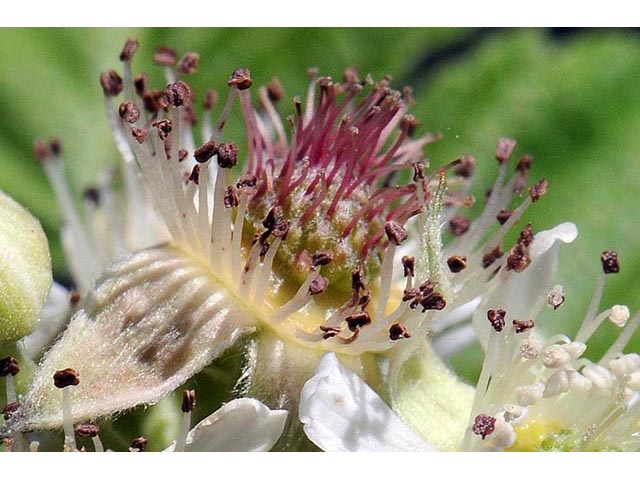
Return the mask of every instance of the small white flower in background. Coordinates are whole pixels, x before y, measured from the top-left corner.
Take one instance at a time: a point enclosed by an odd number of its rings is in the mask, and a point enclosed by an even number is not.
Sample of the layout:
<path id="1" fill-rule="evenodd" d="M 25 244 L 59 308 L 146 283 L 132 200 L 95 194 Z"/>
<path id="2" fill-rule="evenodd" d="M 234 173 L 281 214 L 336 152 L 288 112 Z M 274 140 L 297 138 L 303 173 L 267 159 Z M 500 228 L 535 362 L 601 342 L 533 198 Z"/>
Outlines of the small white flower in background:
<path id="1" fill-rule="evenodd" d="M 47 318 L 63 318 L 69 308 L 75 312 L 66 330 L 43 357 L 27 391 L 6 413 L 0 435 L 27 449 L 30 431 L 65 428 L 66 449 L 74 450 L 74 425 L 108 417 L 141 404 L 153 404 L 181 385 L 236 343 L 244 346 L 243 370 L 236 393 L 249 398 L 232 401 L 193 428 L 188 407 L 179 439 L 168 449 L 272 448 L 293 450 L 310 448 L 301 426 L 316 445 L 331 450 L 463 450 L 555 448 L 633 448 L 618 428 L 634 411 L 635 386 L 640 383 L 634 356 L 620 356 L 638 321 L 634 317 L 599 365 L 582 359 L 585 343 L 605 318 L 622 327 L 629 314 L 620 305 L 597 315 L 603 279 L 576 340 L 546 335 L 538 317 L 545 304 L 551 313 L 565 302 L 563 288 L 553 284 L 560 243 L 572 243 L 578 232 L 571 222 L 537 234 L 527 224 L 506 254 L 503 242 L 529 206 L 545 195 L 549 184 L 543 179 L 527 188 L 532 159 L 524 154 L 509 175 L 515 140 L 500 138 L 495 155 L 500 169 L 481 216 L 472 221 L 461 213 L 476 201 L 469 195 L 476 159 L 467 155 L 431 173 L 422 148 L 436 139 L 433 134 L 415 135 L 420 123 L 407 111 L 413 100 L 410 89 L 393 90 L 387 77 L 377 83 L 349 68 L 340 83 L 312 72 L 305 103 L 296 96 L 284 122 L 275 107 L 285 97 L 278 81 L 258 90 L 256 106 L 249 71 L 238 68 L 229 79 L 230 92 L 216 122 L 210 120 L 219 95 L 206 92 L 201 145 L 194 140 L 194 94 L 184 79 L 197 70 L 199 55 L 189 52 L 179 61 L 174 49 L 160 48 L 153 59 L 165 69 L 168 85 L 162 90 L 151 90 L 145 73 L 134 77 L 131 64 L 138 42 L 129 39 L 121 55 L 125 75 L 107 71 L 100 77 L 110 123 L 121 157 L 122 190 L 117 189 L 113 172 L 85 192 L 83 210 L 77 209 L 64 176 L 60 142 L 38 143 L 35 150 L 50 179 L 64 212 L 63 242 L 78 291 L 70 308 L 70 294 L 53 289 L 64 305 Z M 442 361 L 477 338 L 486 351 L 482 375 L 475 390 L 458 379 Z M 246 166 L 237 172 L 241 149 L 225 137 L 224 126 L 237 99 L 240 103 L 247 133 Z M 27 338 L 20 346 L 35 355 L 49 342 L 45 329 Z M 599 394 L 593 415 L 572 419 L 583 396 Z M 616 255 L 609 251 L 603 258 L 606 274 L 617 269 Z M 51 382 L 57 374 L 71 371 L 72 383 Z M 146 444 L 140 438 L 131 449 L 142 450 Z M 515 198 L 523 198 L 518 207 L 510 209 Z M 453 239 L 445 244 L 446 226 Z M 58 331 L 53 319 L 47 331 Z M 81 429 L 90 437 L 95 428 Z"/>
<path id="2" fill-rule="evenodd" d="M 619 272 L 617 256 L 611 251 L 602 254 L 603 270 L 587 315 L 573 341 L 564 335 L 543 335 L 533 321 L 512 320 L 505 310 L 488 310 L 484 319 L 474 318 L 477 330 L 488 329 L 488 336 L 477 335 L 484 339 L 485 357 L 481 374 L 468 413 L 469 417 L 461 431 L 450 431 L 447 440 L 458 437 L 459 444 L 443 443 L 437 435 L 444 417 L 430 408 L 428 390 L 437 388 L 436 384 L 424 382 L 427 376 L 414 375 L 405 381 L 423 382 L 424 395 L 410 399 L 423 407 L 407 411 L 404 403 L 396 404 L 396 413 L 359 377 L 341 366 L 334 355 L 326 354 L 314 377 L 305 384 L 301 398 L 300 417 L 305 433 L 317 446 L 328 451 L 427 451 L 445 446 L 449 449 L 491 451 L 513 450 L 526 451 L 637 451 L 640 447 L 640 355 L 634 353 L 624 354 L 623 350 L 640 322 L 640 315 L 636 315 L 628 325 L 629 313 L 627 306 L 616 305 L 596 315 L 603 291 L 604 275 Z M 623 330 L 597 363 L 584 358 L 586 343 L 600 324 L 607 319 Z M 542 248 L 552 256 L 557 256 L 550 248 L 558 240 L 569 242 L 575 238 L 575 228 L 568 224 L 538 235 L 538 260 Z M 446 410 L 461 390 L 444 388 L 440 387 L 434 395 Z M 476 317 L 488 306 L 507 304 L 504 292 L 496 292 L 483 300 Z M 538 295 L 518 305 L 510 304 L 514 311 L 536 303 Z M 519 286 L 527 292 L 535 291 L 534 285 L 520 282 L 524 277 L 518 277 Z M 559 290 L 556 285 L 548 297 L 552 300 Z M 558 303 L 554 300 L 547 304 L 555 309 Z"/>

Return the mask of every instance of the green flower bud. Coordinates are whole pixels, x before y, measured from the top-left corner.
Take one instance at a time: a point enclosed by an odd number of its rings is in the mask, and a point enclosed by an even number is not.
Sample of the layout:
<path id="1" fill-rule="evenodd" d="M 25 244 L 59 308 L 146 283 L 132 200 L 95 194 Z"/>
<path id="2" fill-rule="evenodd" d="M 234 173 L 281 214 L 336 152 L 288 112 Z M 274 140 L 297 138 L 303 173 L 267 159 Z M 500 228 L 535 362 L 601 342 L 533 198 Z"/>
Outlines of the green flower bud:
<path id="1" fill-rule="evenodd" d="M 51 261 L 46 237 L 39 222 L 24 208 L 0 190 L 0 344 L 15 341 L 31 333 L 34 329 L 40 312 L 45 302 L 52 283 Z"/>

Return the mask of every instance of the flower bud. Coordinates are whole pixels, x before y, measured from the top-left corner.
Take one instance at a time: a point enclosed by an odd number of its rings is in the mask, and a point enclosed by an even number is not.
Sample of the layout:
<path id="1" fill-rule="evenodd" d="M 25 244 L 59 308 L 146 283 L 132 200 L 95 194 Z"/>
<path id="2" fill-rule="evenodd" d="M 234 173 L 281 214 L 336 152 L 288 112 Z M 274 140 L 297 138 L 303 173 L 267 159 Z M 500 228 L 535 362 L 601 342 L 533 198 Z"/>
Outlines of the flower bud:
<path id="1" fill-rule="evenodd" d="M 40 312 L 45 302 L 52 283 L 51 261 L 46 237 L 39 223 L 30 213 L 11 198 L 0 190 L 0 263 L 0 344 L 18 340 L 34 330 Z"/>

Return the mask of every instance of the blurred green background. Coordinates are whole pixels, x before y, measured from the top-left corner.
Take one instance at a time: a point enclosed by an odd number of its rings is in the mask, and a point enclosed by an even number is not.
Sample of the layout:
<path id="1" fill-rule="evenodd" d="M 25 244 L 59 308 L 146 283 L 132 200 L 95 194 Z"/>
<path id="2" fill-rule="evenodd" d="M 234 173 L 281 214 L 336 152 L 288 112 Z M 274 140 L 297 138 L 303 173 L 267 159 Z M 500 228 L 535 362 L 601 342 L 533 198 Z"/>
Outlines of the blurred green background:
<path id="1" fill-rule="evenodd" d="M 560 278 L 569 299 L 556 318 L 558 329 L 573 334 L 586 310 L 600 267 L 599 254 L 610 248 L 619 252 L 623 271 L 608 281 L 603 308 L 615 303 L 627 303 L 633 312 L 640 308 L 639 284 L 640 258 L 640 95 L 640 30 L 492 29 L 267 29 L 4 29 L 0 30 L 0 187 L 29 208 L 41 220 L 51 242 L 56 277 L 68 281 L 59 242 L 60 215 L 51 190 L 32 152 L 33 139 L 60 136 L 65 142 L 68 176 L 79 191 L 94 181 L 98 167 L 118 158 L 105 120 L 103 98 L 97 78 L 104 69 L 121 68 L 117 58 L 126 37 L 138 37 L 142 45 L 134 61 L 134 71 L 149 71 L 157 87 L 163 84 L 162 74 L 151 62 L 153 48 L 170 44 L 181 52 L 196 51 L 201 54 L 200 70 L 192 80 L 198 93 L 212 86 L 224 94 L 229 74 L 237 67 L 249 67 L 256 84 L 266 84 L 274 75 L 281 79 L 288 97 L 306 92 L 308 67 L 318 66 L 322 74 L 340 77 L 345 67 L 357 66 L 362 74 L 369 72 L 377 79 L 390 72 L 396 87 L 412 85 L 417 101 L 412 111 L 422 122 L 421 131 L 440 131 L 445 138 L 426 150 L 433 165 L 444 164 L 466 153 L 474 154 L 481 162 L 473 193 L 481 199 L 498 169 L 492 154 L 498 137 L 507 135 L 519 140 L 517 154 L 529 153 L 535 157 L 532 180 L 545 176 L 552 186 L 549 195 L 525 215 L 538 231 L 566 220 L 575 221 L 581 233 L 577 241 L 562 251 Z M 613 327 L 604 325 L 595 353 L 616 333 Z M 476 351 L 465 354 L 470 377 L 477 373 Z M 289 103 L 280 106 L 281 113 L 293 109 Z"/>

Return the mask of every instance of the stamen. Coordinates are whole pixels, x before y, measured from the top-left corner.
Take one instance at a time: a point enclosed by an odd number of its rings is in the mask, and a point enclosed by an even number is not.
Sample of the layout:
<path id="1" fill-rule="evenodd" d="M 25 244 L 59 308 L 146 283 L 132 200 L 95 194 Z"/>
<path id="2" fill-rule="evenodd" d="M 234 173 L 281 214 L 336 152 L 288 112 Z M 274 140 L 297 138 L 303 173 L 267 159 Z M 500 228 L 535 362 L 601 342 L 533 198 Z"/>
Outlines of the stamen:
<path id="1" fill-rule="evenodd" d="M 609 320 L 615 325 L 621 328 L 625 326 L 630 316 L 629 308 L 625 305 L 615 305 L 611 308 L 611 312 L 609 316 Z"/>
<path id="2" fill-rule="evenodd" d="M 154 53 L 153 59 L 156 64 L 162 66 L 166 66 L 170 67 L 175 65 L 177 62 L 177 54 L 176 50 L 170 47 L 166 46 L 161 46 L 156 49 Z"/>
<path id="3" fill-rule="evenodd" d="M 503 137 L 498 140 L 498 142 L 495 153 L 495 157 L 499 163 L 505 163 L 509 161 L 514 150 L 517 142 L 513 139 Z"/>
<path id="4" fill-rule="evenodd" d="M 512 323 L 513 324 L 515 333 L 518 334 L 523 333 L 531 329 L 535 326 L 535 322 L 532 320 L 524 320 L 514 319 Z"/>
<path id="5" fill-rule="evenodd" d="M 144 437 L 139 437 L 135 439 L 131 443 L 130 447 L 130 451 L 135 452 L 144 452 L 146 449 L 148 442 L 148 440 Z"/>
<path id="6" fill-rule="evenodd" d="M 403 325 L 398 323 L 393 323 L 389 329 L 389 336 L 390 340 L 394 341 L 398 340 L 402 338 L 410 338 L 411 336 L 407 329 Z"/>
<path id="7" fill-rule="evenodd" d="M 564 304 L 565 300 L 565 296 L 564 291 L 562 285 L 555 285 L 551 290 L 548 295 L 547 300 L 547 305 L 555 310 Z"/>
<path id="8" fill-rule="evenodd" d="M 487 313 L 487 317 L 491 325 L 496 332 L 501 332 L 505 325 L 505 321 L 506 311 L 501 309 L 497 310 L 489 310 Z"/>
<path id="9" fill-rule="evenodd" d="M 56 387 L 62 389 L 63 424 L 65 436 L 65 448 L 72 451 L 76 450 L 73 422 L 70 397 L 70 391 L 68 387 L 79 385 L 79 378 L 77 372 L 71 368 L 67 368 L 62 370 L 56 371 L 53 377 L 54 383 Z"/>
<path id="10" fill-rule="evenodd" d="M 613 251 L 607 251 L 602 253 L 601 258 L 603 270 L 604 273 L 607 274 L 619 273 L 620 269 L 617 253 Z"/>
<path id="11" fill-rule="evenodd" d="M 483 440 L 489 435 L 493 433 L 495 429 L 496 418 L 485 414 L 479 414 L 475 419 L 472 428 L 473 433 L 480 436 Z"/>
<path id="12" fill-rule="evenodd" d="M 454 255 L 447 259 L 447 264 L 449 268 L 452 273 L 457 273 L 465 269 L 467 265 L 467 257 L 458 255 Z"/>
<path id="13" fill-rule="evenodd" d="M 78 436 L 86 438 L 91 438 L 93 443 L 95 452 L 104 452 L 104 448 L 102 443 L 98 435 L 99 433 L 99 426 L 92 424 L 81 424 L 75 427 L 75 432 Z"/>
<path id="14" fill-rule="evenodd" d="M 182 75 L 189 75 L 193 74 L 197 72 L 200 57 L 198 53 L 191 52 L 187 52 L 180 61 L 177 66 L 178 72 Z"/>
<path id="15" fill-rule="evenodd" d="M 0 377 L 5 377 L 5 385 L 7 400 L 7 404 L 11 404 L 17 402 L 17 396 L 13 377 L 19 373 L 20 369 L 18 360 L 13 357 L 7 357 L 0 360 Z"/>
<path id="16" fill-rule="evenodd" d="M 379 297 L 376 313 L 376 318 L 381 319 L 385 312 L 389 297 L 393 275 L 393 266 L 396 247 L 406 241 L 408 237 L 406 231 L 401 225 L 396 222 L 391 221 L 386 223 L 384 227 L 389 243 L 380 272 L 381 278 Z"/>
<path id="17" fill-rule="evenodd" d="M 547 193 L 549 185 L 547 179 L 541 179 L 539 182 L 533 185 L 529 189 L 529 194 L 532 202 L 536 202 L 543 196 Z"/>
<path id="18" fill-rule="evenodd" d="M 182 429 L 180 434 L 176 441 L 174 452 L 183 452 L 185 448 L 187 438 L 191 424 L 191 419 L 192 413 L 196 404 L 196 396 L 194 390 L 185 390 L 183 393 L 183 397 L 181 409 L 184 414 L 183 419 Z"/>

